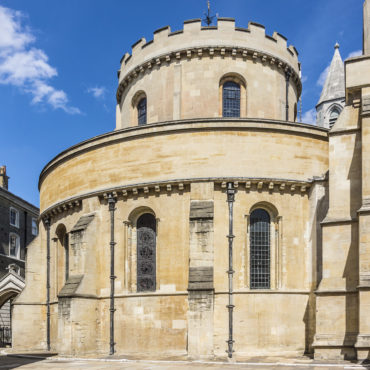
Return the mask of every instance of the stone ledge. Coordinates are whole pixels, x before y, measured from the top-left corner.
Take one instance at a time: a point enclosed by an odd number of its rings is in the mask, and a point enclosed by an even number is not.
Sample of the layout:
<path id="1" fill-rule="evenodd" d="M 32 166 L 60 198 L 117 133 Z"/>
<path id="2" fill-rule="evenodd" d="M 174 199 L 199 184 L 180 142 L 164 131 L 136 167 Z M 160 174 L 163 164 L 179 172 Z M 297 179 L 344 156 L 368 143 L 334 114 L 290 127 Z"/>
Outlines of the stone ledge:
<path id="1" fill-rule="evenodd" d="M 82 280 L 84 275 L 70 275 L 68 279 L 65 284 L 62 288 L 58 295 L 58 298 L 63 298 L 70 297 L 75 294 Z"/>
<path id="2" fill-rule="evenodd" d="M 360 334 L 357 336 L 357 340 L 355 344 L 355 348 L 369 348 L 370 350 L 370 334 Z"/>
<path id="3" fill-rule="evenodd" d="M 350 332 L 341 335 L 333 334 L 316 334 L 312 345 L 314 348 L 333 347 L 353 347 L 357 339 L 357 333 Z"/>

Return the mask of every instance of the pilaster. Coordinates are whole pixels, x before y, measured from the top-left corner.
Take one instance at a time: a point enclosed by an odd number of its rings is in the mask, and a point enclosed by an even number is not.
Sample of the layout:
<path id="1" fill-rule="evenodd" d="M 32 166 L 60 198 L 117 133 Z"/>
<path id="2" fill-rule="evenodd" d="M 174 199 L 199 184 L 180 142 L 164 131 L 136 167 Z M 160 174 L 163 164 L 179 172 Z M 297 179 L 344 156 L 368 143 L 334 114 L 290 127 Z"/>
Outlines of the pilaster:
<path id="1" fill-rule="evenodd" d="M 214 292 L 213 274 L 214 252 L 213 239 L 214 229 L 214 218 L 213 183 L 199 183 L 197 184 L 191 184 L 191 194 L 189 224 L 189 243 L 190 241 L 188 297 L 189 302 L 188 323 L 188 356 L 191 358 L 209 358 L 213 357 L 213 326 Z"/>
<path id="2" fill-rule="evenodd" d="M 361 202 L 361 138 L 358 123 L 359 108 L 348 103 L 329 134 L 329 207 L 327 215 L 321 224 L 322 228 L 322 276 L 316 294 L 316 331 L 313 345 L 316 359 L 352 359 L 356 356 L 354 347 L 358 330 L 358 294 L 357 290 L 358 280 L 358 227 L 357 210 Z"/>
<path id="3" fill-rule="evenodd" d="M 357 354 L 358 360 L 363 360 L 370 359 L 370 322 L 369 318 L 370 306 L 370 88 L 363 88 L 361 96 L 361 116 L 362 120 L 361 124 L 362 128 L 361 132 L 362 134 L 362 205 L 358 212 L 359 216 L 359 308 L 359 332 L 356 343 Z"/>

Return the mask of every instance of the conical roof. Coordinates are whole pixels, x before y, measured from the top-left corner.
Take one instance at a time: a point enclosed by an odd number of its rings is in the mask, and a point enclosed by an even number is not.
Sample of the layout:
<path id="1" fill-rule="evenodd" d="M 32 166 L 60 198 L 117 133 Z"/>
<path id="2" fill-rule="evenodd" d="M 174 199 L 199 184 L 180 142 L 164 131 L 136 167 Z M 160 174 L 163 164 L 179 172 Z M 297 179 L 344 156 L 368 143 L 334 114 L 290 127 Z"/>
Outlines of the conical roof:
<path id="1" fill-rule="evenodd" d="M 326 101 L 332 100 L 345 97 L 345 84 L 344 69 L 344 65 L 343 61 L 339 52 L 339 45 L 338 42 L 335 46 L 335 51 L 330 65 L 329 70 L 322 92 L 319 100 L 318 105 Z"/>

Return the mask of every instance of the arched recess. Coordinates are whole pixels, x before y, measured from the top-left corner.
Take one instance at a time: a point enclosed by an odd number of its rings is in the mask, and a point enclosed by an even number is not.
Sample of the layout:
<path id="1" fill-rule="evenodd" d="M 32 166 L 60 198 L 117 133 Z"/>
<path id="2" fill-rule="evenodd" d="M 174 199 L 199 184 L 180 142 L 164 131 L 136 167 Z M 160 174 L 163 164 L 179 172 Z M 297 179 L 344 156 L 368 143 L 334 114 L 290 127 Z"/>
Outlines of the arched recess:
<path id="1" fill-rule="evenodd" d="M 343 108 L 339 104 L 333 103 L 327 110 L 326 116 L 327 120 L 329 129 L 331 129 L 334 125 L 338 118 Z"/>
<path id="2" fill-rule="evenodd" d="M 158 265 L 157 245 L 158 225 L 158 220 L 155 213 L 151 208 L 145 206 L 141 206 L 134 209 L 130 214 L 126 223 L 125 235 L 126 254 L 126 264 L 128 267 L 125 276 L 126 287 L 129 292 L 146 292 L 155 291 L 160 283 L 157 275 Z"/>
<path id="3" fill-rule="evenodd" d="M 258 202 L 251 207 L 247 216 L 247 242 L 245 254 L 246 264 L 245 285 L 251 289 L 277 289 L 282 287 L 282 266 L 283 266 L 281 245 L 282 235 L 282 218 L 273 204 L 266 202 Z"/>
<path id="4" fill-rule="evenodd" d="M 297 120 L 297 113 L 298 115 L 297 107 L 297 103 L 294 103 L 294 118 L 293 122 L 296 122 Z"/>
<path id="5" fill-rule="evenodd" d="M 133 97 L 131 102 L 132 108 L 132 121 L 133 125 L 145 125 L 147 122 L 147 98 L 146 94 L 143 90 L 139 90 L 141 91 L 136 92 Z"/>
<path id="6" fill-rule="evenodd" d="M 69 275 L 69 238 L 64 224 L 59 224 L 56 229 L 56 236 L 54 240 L 56 241 L 55 255 L 56 263 L 56 293 L 58 294 L 68 279 Z"/>
<path id="7" fill-rule="evenodd" d="M 246 88 L 247 86 L 246 81 L 243 76 L 237 73 L 228 73 L 223 75 L 219 81 L 219 116 L 222 117 L 226 116 L 231 117 L 247 117 L 247 92 Z M 224 114 L 225 93 L 228 89 L 232 95 L 231 98 L 235 101 L 238 99 L 236 86 L 239 86 L 239 114 L 231 115 Z"/>

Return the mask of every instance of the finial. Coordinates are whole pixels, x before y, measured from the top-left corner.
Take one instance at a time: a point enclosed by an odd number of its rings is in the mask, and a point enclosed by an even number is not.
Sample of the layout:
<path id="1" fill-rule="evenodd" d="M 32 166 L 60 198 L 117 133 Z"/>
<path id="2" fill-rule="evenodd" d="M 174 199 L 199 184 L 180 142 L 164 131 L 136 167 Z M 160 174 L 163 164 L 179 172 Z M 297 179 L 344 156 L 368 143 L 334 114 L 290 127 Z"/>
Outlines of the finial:
<path id="1" fill-rule="evenodd" d="M 203 20 L 207 25 L 208 26 L 210 26 L 213 22 L 213 18 L 214 20 L 215 16 L 211 16 L 210 4 L 210 0 L 207 0 L 207 13 L 204 13 L 205 17 Z"/>
<path id="2" fill-rule="evenodd" d="M 337 41 L 334 47 L 335 49 L 339 49 L 340 46 L 338 42 Z"/>

